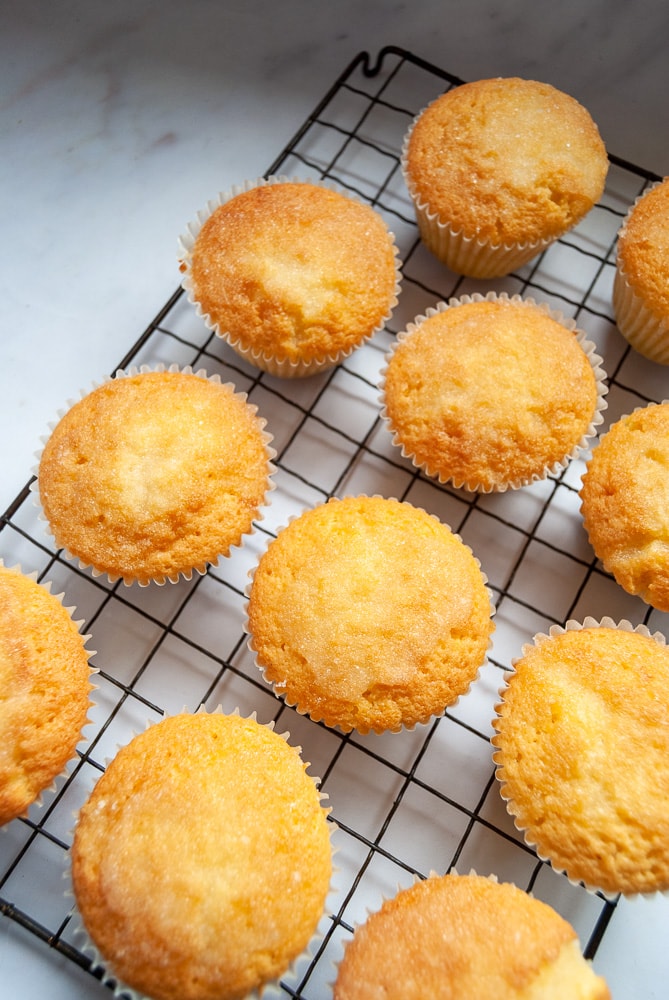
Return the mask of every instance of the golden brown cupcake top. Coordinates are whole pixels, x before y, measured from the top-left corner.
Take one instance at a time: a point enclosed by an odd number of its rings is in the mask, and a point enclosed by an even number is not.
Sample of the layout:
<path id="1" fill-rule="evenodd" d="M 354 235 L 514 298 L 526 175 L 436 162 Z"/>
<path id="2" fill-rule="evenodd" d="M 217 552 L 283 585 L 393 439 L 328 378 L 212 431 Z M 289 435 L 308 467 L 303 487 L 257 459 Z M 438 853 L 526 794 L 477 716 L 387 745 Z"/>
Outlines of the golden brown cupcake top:
<path id="1" fill-rule="evenodd" d="M 545 83 L 517 78 L 496 78 L 472 82 L 456 87 L 436 99 L 418 118 L 411 131 L 406 154 L 406 174 L 409 187 L 428 208 L 455 231 L 496 244 L 529 243 L 561 235 L 579 221 L 602 195 L 608 168 L 607 152 L 590 114 L 576 99 Z"/>
<path id="2" fill-rule="evenodd" d="M 161 582 L 199 571 L 223 556 L 250 531 L 268 490 L 270 467 L 269 437 L 255 409 L 233 386 L 186 371 L 169 370 L 119 376 L 92 391 L 67 411 L 50 435 L 40 459 L 38 478 L 39 498 L 57 544 L 88 566 L 129 583 Z"/>
<path id="3" fill-rule="evenodd" d="M 562 1000 L 607 1000 L 611 996 L 603 979 L 597 976 L 581 954 L 574 929 L 548 905 L 532 897 L 515 886 L 472 874 L 464 876 L 452 874 L 440 877 L 433 876 L 399 892 L 355 930 L 352 940 L 347 944 L 334 987 L 334 1000 L 422 1000 L 427 997 L 443 1000 Z"/>
<path id="4" fill-rule="evenodd" d="M 129 986 L 157 1000 L 231 1000 L 242 997 L 283 973 L 309 942 L 322 915 L 331 875 L 331 847 L 327 820 L 314 781 L 307 775 L 298 750 L 268 727 L 236 715 L 203 712 L 166 718 L 133 739 L 111 762 L 79 814 L 72 850 L 72 872 L 76 901 L 85 926 L 111 972 Z"/>
<path id="5" fill-rule="evenodd" d="M 626 591 L 639 596 L 649 604 L 663 611 L 669 611 L 669 401 L 640 408 L 616 421 L 601 438 L 594 449 L 582 481 L 581 508 L 585 528 L 594 551 L 606 569 Z"/>
<path id="6" fill-rule="evenodd" d="M 488 491 L 524 485 L 547 474 L 568 459 L 593 431 L 604 390 L 591 359 L 573 331 L 529 300 L 498 298 L 464 301 L 419 319 L 398 342 L 388 361 L 383 388 L 385 413 L 396 443 L 430 475 L 466 488 Z"/>
<path id="7" fill-rule="evenodd" d="M 370 206 L 329 188 L 305 182 L 285 182 L 259 185 L 234 196 L 214 210 L 202 226 L 191 252 L 190 267 L 193 297 L 205 315 L 244 349 L 282 361 L 321 361 L 355 347 L 382 325 L 395 303 L 397 268 L 394 242 L 381 216 Z"/>
<path id="8" fill-rule="evenodd" d="M 490 597 L 478 561 L 457 535 L 434 517 L 408 503 L 379 497 L 346 497 L 306 511 L 278 533 L 258 562 L 250 592 L 247 620 L 252 644 L 265 677 L 286 699 L 315 720 L 361 732 L 394 730 L 430 720 L 467 690 L 484 662 L 492 629 Z"/>
<path id="9" fill-rule="evenodd" d="M 669 177 L 647 190 L 631 209 L 618 236 L 617 251 L 617 261 L 628 283 L 636 294 L 641 297 L 645 305 L 660 319 L 669 319 Z"/>
<path id="10" fill-rule="evenodd" d="M 559 870 L 564 870 L 570 878 L 609 893 L 642 893 L 669 889 L 669 649 L 649 635 L 608 626 L 573 629 L 545 637 L 523 650 L 498 707 L 494 742 L 503 796 L 529 842 Z"/>
<path id="11" fill-rule="evenodd" d="M 88 654 L 84 647 L 85 641 L 71 615 L 58 598 L 32 578 L 0 564 L 0 826 L 23 813 L 53 781 L 73 756 L 87 720 L 91 687 Z"/>

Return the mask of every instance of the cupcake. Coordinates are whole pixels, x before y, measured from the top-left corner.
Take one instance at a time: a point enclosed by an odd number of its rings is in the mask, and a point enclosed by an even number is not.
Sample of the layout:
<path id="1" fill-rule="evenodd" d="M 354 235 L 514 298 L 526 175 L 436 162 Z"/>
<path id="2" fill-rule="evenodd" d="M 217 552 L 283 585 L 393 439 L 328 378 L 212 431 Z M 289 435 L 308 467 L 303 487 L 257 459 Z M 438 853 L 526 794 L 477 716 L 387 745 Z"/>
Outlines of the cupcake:
<path id="1" fill-rule="evenodd" d="M 569 879 L 608 894 L 645 894 L 669 889 L 669 651 L 660 633 L 653 635 L 643 626 L 587 619 L 583 625 L 569 621 L 565 630 L 556 626 L 526 645 L 507 680 L 495 718 L 494 756 L 503 799 L 528 844 L 557 870 L 565 872 Z"/>
<path id="2" fill-rule="evenodd" d="M 435 517 L 403 501 L 363 496 L 332 500 L 300 515 L 278 534 L 260 558 L 249 589 L 248 620 L 251 647 L 267 682 L 297 710 L 342 731 L 380 732 L 411 728 L 439 715 L 470 687 L 486 657 L 492 631 L 490 595 L 478 561 L 461 539 Z"/>
<path id="3" fill-rule="evenodd" d="M 8 568 L 0 563 L 0 826 L 25 814 L 32 803 L 37 801 L 74 756 L 90 709 L 91 670 L 85 644 L 88 637 L 80 635 L 79 624 L 72 620 L 72 610 L 63 605 L 60 597 L 51 594 L 50 586 L 37 583 L 35 577 L 23 574 L 18 567 Z"/>
<path id="4" fill-rule="evenodd" d="M 475 1000 L 540 1000 L 610 1000 L 609 989 L 582 955 L 574 928 L 552 908 L 510 883 L 501 883 L 492 877 L 453 874 L 432 876 L 400 891 L 354 931 L 338 968 L 333 1000 L 422 1000 L 426 997 Z"/>
<path id="5" fill-rule="evenodd" d="M 468 490 L 487 492 L 518 488 L 561 471 L 584 448 L 601 420 L 606 388 L 599 358 L 584 334 L 560 314 L 530 300 L 490 293 L 443 302 L 418 318 L 398 337 L 381 377 L 382 413 L 397 445 L 427 475 Z"/>
<path id="6" fill-rule="evenodd" d="M 615 422 L 596 444 L 583 477 L 580 495 L 584 526 L 595 555 L 623 589 L 663 612 L 669 611 L 669 401 L 639 408 Z"/>
<path id="7" fill-rule="evenodd" d="M 402 171 L 414 205 L 421 236 L 428 248 L 453 271 L 477 278 L 500 277 L 521 266 L 578 223 L 602 195 L 608 170 L 608 158 L 600 134 L 588 111 L 577 100 L 545 83 L 517 78 L 496 78 L 476 81 L 453 88 L 433 101 L 414 121 L 402 149 Z"/>
<path id="8" fill-rule="evenodd" d="M 336 365 L 384 326 L 397 302 L 399 271 L 395 241 L 381 217 L 372 207 L 335 189 L 315 183 L 272 178 L 218 197 L 181 238 L 183 284 L 204 322 L 242 356 L 259 368 L 281 377 L 306 376 Z"/>
<path id="9" fill-rule="evenodd" d="M 269 490 L 272 453 L 264 423 L 246 397 L 218 378 L 173 367 L 168 370 L 130 370 L 96 388 L 68 409 L 52 430 L 40 458 L 36 487 L 43 511 L 57 545 L 98 574 L 106 573 L 111 581 L 121 578 L 125 584 L 173 581 L 204 572 L 250 531 Z"/>
<path id="10" fill-rule="evenodd" d="M 619 331 L 635 350 L 650 360 L 664 365 L 669 364 L 669 177 L 644 192 L 631 208 L 618 235 L 616 263 L 613 291 L 614 312 Z"/>
<path id="11" fill-rule="evenodd" d="M 168 717 L 134 738 L 111 762 L 78 815 L 71 853 L 73 888 L 82 923 L 108 975 L 155 1000 L 230 1000 L 244 997 L 282 975 L 309 944 L 323 913 L 331 876 L 330 828 L 314 780 L 307 774 L 298 749 L 254 718 L 199 712 Z"/>

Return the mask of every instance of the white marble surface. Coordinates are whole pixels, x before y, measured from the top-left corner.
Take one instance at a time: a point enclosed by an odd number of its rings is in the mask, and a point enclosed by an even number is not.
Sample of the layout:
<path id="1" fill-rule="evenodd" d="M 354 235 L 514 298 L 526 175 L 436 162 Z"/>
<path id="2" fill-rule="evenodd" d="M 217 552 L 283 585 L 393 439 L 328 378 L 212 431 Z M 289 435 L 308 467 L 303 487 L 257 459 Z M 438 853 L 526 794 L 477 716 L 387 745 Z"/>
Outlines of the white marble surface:
<path id="1" fill-rule="evenodd" d="M 3 314 L 0 344 L 0 507 L 4 510 L 28 478 L 42 434 L 60 406 L 116 364 L 177 285 L 176 237 L 205 197 L 244 178 L 262 174 L 322 94 L 360 49 L 376 53 L 384 44 L 398 44 L 464 78 L 512 74 L 543 79 L 573 94 L 591 110 L 610 151 L 661 174 L 669 173 L 668 37 L 669 9 L 664 0 L 631 4 L 610 0 L 570 0 L 548 6 L 525 0 L 414 0 L 406 3 L 358 0 L 319 4 L 305 0 L 217 2 L 122 0 L 106 5 L 89 0 L 4 0 L 0 35 L 1 125 L 0 193 L 3 203 Z M 597 957 L 596 968 L 608 977 L 615 1000 L 665 997 L 669 975 L 669 905 L 664 898 L 620 903 Z M 2 920 L 0 924 L 0 995 L 59 1000 L 109 996 L 108 992 Z"/>

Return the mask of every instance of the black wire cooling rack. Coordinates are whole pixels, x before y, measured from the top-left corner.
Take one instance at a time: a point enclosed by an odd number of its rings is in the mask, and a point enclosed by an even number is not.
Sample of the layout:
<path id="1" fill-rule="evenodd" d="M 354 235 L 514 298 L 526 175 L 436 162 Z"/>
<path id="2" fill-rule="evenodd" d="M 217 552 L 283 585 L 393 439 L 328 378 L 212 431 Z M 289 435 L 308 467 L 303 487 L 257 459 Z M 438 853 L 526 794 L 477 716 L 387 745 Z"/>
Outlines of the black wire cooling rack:
<path id="1" fill-rule="evenodd" d="M 117 366 L 187 364 L 232 382 L 257 406 L 275 440 L 277 473 L 269 507 L 244 545 L 205 576 L 163 587 L 127 588 L 80 570 L 54 549 L 26 485 L 0 523 L 0 557 L 62 590 L 92 636 L 98 687 L 86 739 L 67 772 L 26 817 L 6 825 L 0 837 L 0 911 L 33 934 L 36 948 L 49 946 L 101 979 L 81 947 L 66 886 L 73 817 L 111 756 L 149 721 L 183 708 L 238 709 L 289 732 L 328 795 L 334 821 L 337 871 L 316 947 L 281 984 L 286 996 L 317 999 L 330 996 L 334 967 L 353 928 L 386 897 L 432 871 L 474 870 L 516 883 L 552 905 L 575 927 L 587 956 L 594 957 L 616 904 L 557 875 L 524 844 L 501 803 L 491 757 L 491 722 L 504 670 L 536 632 L 588 615 L 641 622 L 668 635 L 666 617 L 621 591 L 595 561 L 582 527 L 578 498 L 583 462 L 573 461 L 563 474 L 517 492 L 473 496 L 427 479 L 402 458 L 380 418 L 378 384 L 385 353 L 399 330 L 437 301 L 465 293 L 494 291 L 533 297 L 572 317 L 596 344 L 610 382 L 604 426 L 634 407 L 665 398 L 664 371 L 630 351 L 614 325 L 611 303 L 616 234 L 628 206 L 657 176 L 613 156 L 605 195 L 581 225 L 520 271 L 491 283 L 464 279 L 446 270 L 422 247 L 398 165 L 402 139 L 415 114 L 441 92 L 463 81 L 399 48 L 387 46 L 373 63 L 365 52 L 352 61 L 265 174 L 329 179 L 375 206 L 395 234 L 404 268 L 400 303 L 386 329 L 335 370 L 308 379 L 282 381 L 252 369 L 207 330 L 179 288 Z M 332 496 L 361 493 L 393 496 L 426 508 L 457 531 L 482 562 L 496 605 L 496 629 L 490 658 L 469 693 L 434 724 L 387 736 L 343 735 L 300 716 L 272 695 L 248 651 L 244 629 L 247 576 L 270 537 L 294 515 Z M 203 203 L 217 192 L 202 192 Z"/>

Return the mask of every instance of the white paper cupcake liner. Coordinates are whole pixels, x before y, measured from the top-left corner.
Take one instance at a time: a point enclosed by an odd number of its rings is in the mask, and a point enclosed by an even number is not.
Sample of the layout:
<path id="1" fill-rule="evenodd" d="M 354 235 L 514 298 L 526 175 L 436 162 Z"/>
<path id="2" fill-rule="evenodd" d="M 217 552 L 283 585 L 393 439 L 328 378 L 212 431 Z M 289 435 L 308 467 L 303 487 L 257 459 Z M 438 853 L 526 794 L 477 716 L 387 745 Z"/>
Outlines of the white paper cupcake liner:
<path id="1" fill-rule="evenodd" d="M 298 713 L 316 723 L 322 723 L 340 732 L 347 733 L 355 731 L 351 728 L 347 729 L 337 723 L 327 721 L 327 712 L 318 710 L 315 706 L 310 708 L 290 699 L 280 683 L 271 680 L 267 674 L 267 668 L 261 666 L 250 629 L 248 610 L 255 575 L 262 557 L 262 552 L 256 563 L 248 572 L 249 581 L 245 588 L 245 614 L 244 631 L 248 637 L 247 647 L 253 656 L 255 664 L 265 682 L 279 700 Z M 402 723 L 398 728 L 373 729 L 361 731 L 361 735 L 388 733 L 393 734 L 415 730 L 417 726 L 429 725 L 445 716 L 446 710 L 452 710 L 476 683 L 483 668 L 487 665 L 493 642 L 494 627 L 490 633 L 485 655 L 467 686 L 453 701 L 412 724 Z M 488 578 L 482 568 L 480 561 L 467 543 L 446 522 L 440 521 L 464 547 L 471 555 L 479 571 L 490 604 L 490 618 L 493 619 L 496 612 L 493 595 L 488 583 Z M 297 513 L 288 518 L 285 524 L 277 529 L 277 536 L 303 515 Z M 437 520 L 436 515 L 430 513 L 423 508 L 412 504 L 415 509 Z M 396 497 L 382 497 L 386 499 L 401 502 Z M 366 498 L 366 494 L 357 494 L 357 498 Z M 370 496 L 382 498 L 377 493 Z"/>
<path id="2" fill-rule="evenodd" d="M 430 478 L 468 492 L 490 493 L 521 489 L 552 476 L 559 476 L 573 460 L 581 456 L 589 447 L 603 420 L 603 413 L 607 407 L 606 395 L 608 390 L 606 373 L 602 367 L 602 359 L 596 352 L 596 345 L 588 339 L 585 332 L 577 328 L 576 322 L 544 303 L 537 302 L 532 298 L 491 291 L 485 294 L 476 293 L 440 302 L 415 318 L 405 329 L 398 334 L 393 345 L 387 354 L 380 375 L 379 387 L 380 393 L 381 417 L 392 437 L 393 444 L 401 450 L 402 456 L 412 462 L 415 468 Z M 567 329 L 573 331 L 592 368 L 596 383 L 597 399 L 591 422 L 583 435 L 561 459 L 542 467 L 531 475 L 490 486 L 481 483 L 475 478 L 464 478 L 448 474 L 434 467 L 428 462 L 420 462 L 413 451 L 403 444 L 399 430 L 394 424 L 387 410 L 385 392 L 388 364 L 398 346 L 406 340 L 428 319 L 451 308 L 482 301 L 505 301 L 540 310 Z"/>
<path id="3" fill-rule="evenodd" d="M 146 373 L 166 371 L 192 375 L 228 388 L 236 398 L 244 402 L 254 414 L 260 428 L 268 461 L 268 477 L 264 499 L 259 508 L 255 521 L 260 523 L 264 516 L 264 509 L 269 505 L 269 496 L 276 486 L 273 477 L 276 471 L 273 461 L 277 453 L 271 445 L 274 436 L 266 430 L 266 420 L 258 415 L 258 407 L 248 402 L 247 394 L 237 390 L 232 382 L 223 383 L 218 374 L 210 375 L 203 369 L 196 370 L 189 366 L 157 364 L 153 366 L 141 365 L 117 370 L 114 376 L 106 376 L 100 381 L 93 382 L 90 388 L 80 390 L 79 398 L 69 400 L 64 408 L 58 411 L 56 419 L 49 423 L 50 432 L 54 430 L 60 420 L 71 407 L 101 386 L 115 380 Z M 55 547 L 61 550 L 64 557 L 84 571 L 90 571 L 94 578 L 104 577 L 112 585 L 120 581 L 126 586 L 146 587 L 152 584 L 162 586 L 168 583 L 175 584 L 183 580 L 190 581 L 194 574 L 205 575 L 210 567 L 216 567 L 224 554 L 220 553 L 200 563 L 183 569 L 172 575 L 155 575 L 149 580 L 139 580 L 133 575 L 118 575 L 101 570 L 91 562 L 72 553 L 62 539 L 56 535 L 45 513 L 40 496 L 39 468 L 43 448 L 36 453 L 37 463 L 33 469 L 34 477 L 29 486 L 35 504 L 39 512 L 38 517 L 45 525 Z M 243 534 L 238 543 L 230 545 L 229 552 L 242 547 L 246 540 L 257 531 L 253 524 L 251 529 Z M 42 436 L 43 447 L 48 442 L 50 434 Z"/>
<path id="4" fill-rule="evenodd" d="M 617 326 L 621 334 L 634 350 L 649 360 L 664 365 L 669 365 L 669 319 L 660 318 L 648 308 L 644 301 L 632 288 L 621 265 L 618 265 L 614 274 L 612 299 Z"/>
<path id="5" fill-rule="evenodd" d="M 67 856 L 68 865 L 62 876 L 68 882 L 64 894 L 71 908 L 70 914 L 75 942 L 84 956 L 90 960 L 90 971 L 98 974 L 102 983 L 117 997 L 128 997 L 132 1000 L 155 1000 L 149 995 L 130 986 L 114 973 L 113 961 L 104 956 L 90 935 L 76 902 L 72 881 L 71 848 Z M 290 962 L 277 978 L 268 981 L 247 994 L 247 1000 L 274 1000 L 286 996 L 280 982 L 296 975 L 298 970 L 313 960 L 325 937 L 317 925 L 312 936 L 305 949 Z M 323 807 L 327 817 L 330 842 L 333 858 L 336 851 L 332 839 L 337 827 L 330 818 L 331 808 Z M 181 713 L 198 714 L 223 713 L 222 705 L 211 711 L 202 706 L 191 713 L 185 707 Z M 328 795 L 320 791 L 320 779 L 311 775 L 307 775 L 316 787 L 321 803 L 328 799 Z M 331 881 L 319 925 L 327 914 L 328 901 L 336 890 Z M 275 723 L 271 721 L 267 723 L 258 723 L 270 730 L 275 730 Z M 161 720 L 147 720 L 145 728 L 158 724 Z M 289 743 L 290 732 L 276 734 Z M 237 708 L 224 714 L 242 716 Z M 257 722 L 256 711 L 245 717 Z M 75 825 L 69 838 L 72 844 L 77 816 L 75 812 Z M 301 748 L 291 744 L 296 751 L 301 754 Z M 307 770 L 310 764 L 305 761 L 304 765 Z M 163 718 L 168 718 L 171 713 L 165 713 Z M 111 758 L 106 761 L 105 767 L 111 762 Z"/>
<path id="6" fill-rule="evenodd" d="M 491 279 L 505 276 L 527 263 L 554 243 L 558 236 L 541 240 L 506 244 L 502 243 L 496 244 L 467 235 L 450 224 L 449 220 L 441 218 L 419 194 L 408 169 L 407 156 L 411 132 L 422 112 L 414 119 L 404 138 L 401 153 L 401 169 L 406 186 L 412 201 L 422 241 L 425 245 L 438 259 L 455 273 L 478 279 Z"/>
<path id="7" fill-rule="evenodd" d="M 401 266 L 394 234 L 388 233 L 395 258 L 395 288 L 388 304 L 388 310 L 375 328 L 367 333 L 359 342 L 337 352 L 312 360 L 297 360 L 276 358 L 261 350 L 246 346 L 229 331 L 222 328 L 209 314 L 205 313 L 197 300 L 193 286 L 191 270 L 192 252 L 203 225 L 216 209 L 240 194 L 263 185 L 289 183 L 310 184 L 334 191 L 354 201 L 360 201 L 352 193 L 329 181 L 321 181 L 281 175 L 245 181 L 211 199 L 189 224 L 179 238 L 179 264 L 183 275 L 182 286 L 186 292 L 188 300 L 195 308 L 196 313 L 210 330 L 223 340 L 241 357 L 256 368 L 281 378 L 302 378 L 329 370 L 341 363 L 363 344 L 369 341 L 388 323 L 397 304 L 400 291 L 400 274 Z"/>
<path id="8" fill-rule="evenodd" d="M 620 892 L 609 891 L 594 883 L 577 878 L 564 867 L 560 866 L 548 852 L 540 851 L 534 837 L 518 816 L 518 809 L 503 777 L 503 755 L 501 750 L 497 749 L 498 743 L 496 736 L 492 737 L 493 761 L 496 766 L 495 775 L 502 799 L 517 831 L 521 834 L 527 847 L 534 852 L 539 860 L 547 865 L 558 874 L 564 876 L 571 885 L 584 889 L 589 893 L 610 900 L 614 900 L 621 896 L 632 898 L 669 895 L 669 890 L 662 890 L 643 892 L 624 891 Z M 652 639 L 662 646 L 666 646 L 666 638 L 660 631 L 653 632 L 644 624 L 634 625 L 626 620 L 616 621 L 607 616 L 600 619 L 588 616 L 582 621 L 568 620 L 564 627 L 557 624 L 551 626 L 548 633 L 536 633 L 531 641 L 523 645 L 520 656 L 512 661 L 512 669 L 504 673 L 504 685 L 499 690 L 500 701 L 495 706 L 496 715 L 492 722 L 493 728 L 498 729 L 505 694 L 513 674 L 516 663 L 526 655 L 530 649 L 569 631 L 599 628 L 617 629 L 623 631 L 634 632 Z"/>

